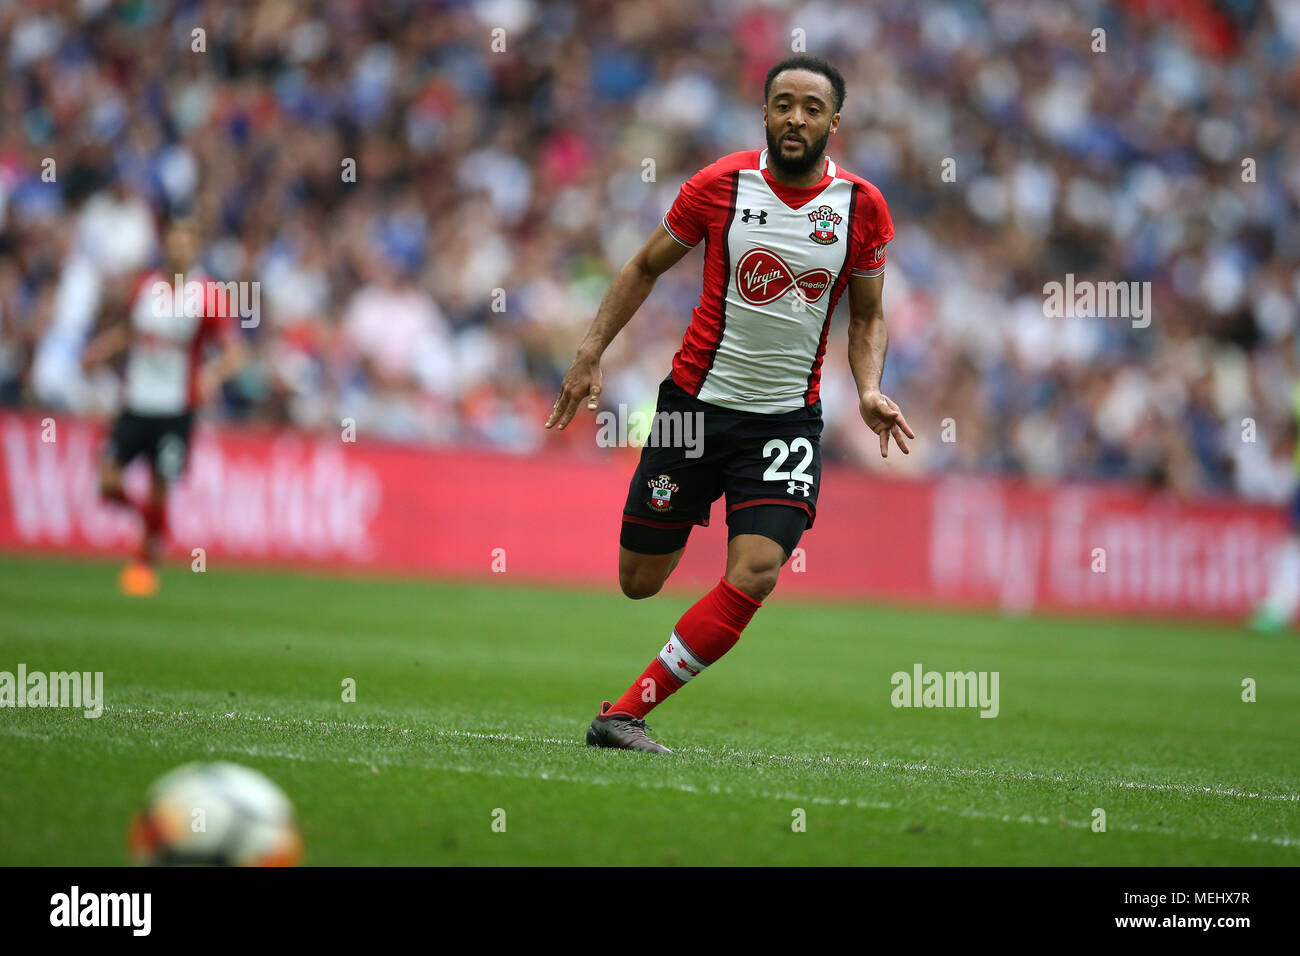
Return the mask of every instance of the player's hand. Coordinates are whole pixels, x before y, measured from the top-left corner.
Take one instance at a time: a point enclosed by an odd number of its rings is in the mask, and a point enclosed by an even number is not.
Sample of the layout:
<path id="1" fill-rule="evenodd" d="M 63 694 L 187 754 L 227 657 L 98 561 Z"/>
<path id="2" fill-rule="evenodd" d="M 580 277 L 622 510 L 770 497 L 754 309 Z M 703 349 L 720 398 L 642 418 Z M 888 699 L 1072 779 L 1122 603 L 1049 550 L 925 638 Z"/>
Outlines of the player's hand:
<path id="1" fill-rule="evenodd" d="M 898 405 L 892 400 L 879 391 L 870 391 L 863 394 L 860 401 L 860 412 L 864 421 L 880 437 L 881 456 L 887 459 L 889 442 L 891 435 L 903 454 L 911 454 L 905 438 L 915 439 L 915 435 L 906 422 Z"/>
<path id="2" fill-rule="evenodd" d="M 548 430 L 558 421 L 560 430 L 564 430 L 584 401 L 588 410 L 595 412 L 603 385 L 603 378 L 598 359 L 589 358 L 580 354 L 574 361 L 563 380 L 559 394 L 545 426 Z"/>

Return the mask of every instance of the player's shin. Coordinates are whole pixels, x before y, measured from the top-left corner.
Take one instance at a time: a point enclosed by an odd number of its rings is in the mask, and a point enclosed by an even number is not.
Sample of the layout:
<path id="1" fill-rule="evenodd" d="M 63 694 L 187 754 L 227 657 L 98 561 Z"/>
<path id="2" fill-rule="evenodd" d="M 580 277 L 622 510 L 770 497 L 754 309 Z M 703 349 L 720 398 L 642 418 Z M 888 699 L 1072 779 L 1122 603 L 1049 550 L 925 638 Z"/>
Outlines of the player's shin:
<path id="1" fill-rule="evenodd" d="M 675 692 L 724 655 L 733 647 L 761 604 L 729 583 L 724 578 L 684 614 L 656 659 L 614 704 L 609 712 L 643 717 L 665 698 Z"/>
<path id="2" fill-rule="evenodd" d="M 167 524 L 166 501 L 150 500 L 141 507 L 143 526 L 141 542 L 137 557 L 142 563 L 151 564 L 155 562 L 160 551 Z"/>

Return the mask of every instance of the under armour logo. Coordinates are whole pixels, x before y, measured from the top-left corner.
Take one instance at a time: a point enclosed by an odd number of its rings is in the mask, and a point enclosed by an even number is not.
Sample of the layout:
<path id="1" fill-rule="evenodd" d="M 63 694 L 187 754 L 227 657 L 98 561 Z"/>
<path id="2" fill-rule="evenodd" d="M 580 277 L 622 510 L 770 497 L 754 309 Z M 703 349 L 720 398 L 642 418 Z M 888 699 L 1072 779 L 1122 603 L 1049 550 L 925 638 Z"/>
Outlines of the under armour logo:
<path id="1" fill-rule="evenodd" d="M 809 483 L 801 483 L 789 480 L 788 484 L 787 493 L 791 495 L 795 494 L 796 490 L 800 491 L 805 498 L 809 496 L 810 491 L 810 487 Z"/>
<path id="2" fill-rule="evenodd" d="M 767 210 L 761 210 L 757 213 L 752 213 L 750 208 L 743 209 L 742 222 L 748 223 L 751 218 L 756 218 L 761 226 L 766 224 Z"/>

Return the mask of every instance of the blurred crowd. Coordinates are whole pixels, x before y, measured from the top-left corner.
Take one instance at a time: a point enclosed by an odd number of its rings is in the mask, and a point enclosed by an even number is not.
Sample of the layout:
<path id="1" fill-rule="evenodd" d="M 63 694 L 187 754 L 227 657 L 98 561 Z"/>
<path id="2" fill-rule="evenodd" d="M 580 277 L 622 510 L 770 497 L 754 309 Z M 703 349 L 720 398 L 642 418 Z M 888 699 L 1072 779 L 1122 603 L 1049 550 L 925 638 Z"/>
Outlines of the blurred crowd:
<path id="1" fill-rule="evenodd" d="M 560 434 L 542 429 L 560 380 L 614 273 L 658 224 L 684 179 L 720 155 L 763 146 L 761 108 L 764 73 L 797 43 L 839 65 L 849 88 L 829 156 L 881 188 L 896 224 L 884 289 L 891 344 L 884 385 L 919 434 L 912 457 L 890 456 L 891 474 L 976 473 L 1146 482 L 1181 492 L 1279 497 L 1290 485 L 1300 288 L 1300 4 L 1294 0 L 1198 0 L 917 2 L 590 0 L 162 2 L 158 0 L 0 0 L 0 402 L 107 416 L 118 399 L 114 369 L 82 369 L 81 352 L 119 286 L 156 261 L 162 219 L 183 212 L 198 219 L 204 268 L 219 279 L 261 282 L 261 322 L 245 333 L 251 358 L 212 413 L 225 419 L 334 430 L 349 417 L 363 436 L 600 456 L 589 421 Z M 700 291 L 700 248 L 669 272 L 605 357 L 605 407 L 650 408 Z M 877 440 L 858 419 L 841 306 L 824 369 L 825 457 L 880 468 Z M 1153 320 L 1044 317 L 1044 284 L 1075 280 L 1150 282 Z"/>

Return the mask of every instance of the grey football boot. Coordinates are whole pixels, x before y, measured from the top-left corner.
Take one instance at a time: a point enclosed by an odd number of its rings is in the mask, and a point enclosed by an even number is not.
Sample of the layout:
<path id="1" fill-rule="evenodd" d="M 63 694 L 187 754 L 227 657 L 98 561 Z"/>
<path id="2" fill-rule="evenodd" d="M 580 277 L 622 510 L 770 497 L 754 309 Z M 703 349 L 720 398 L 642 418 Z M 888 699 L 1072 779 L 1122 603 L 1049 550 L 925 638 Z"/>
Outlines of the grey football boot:
<path id="1" fill-rule="evenodd" d="M 601 709 L 601 714 L 594 718 L 586 734 L 586 743 L 592 746 L 671 754 L 671 750 L 650 739 L 647 735 L 648 728 L 643 718 L 634 718 L 624 714 L 607 714 L 612 705 L 610 701 L 603 701 Z"/>

